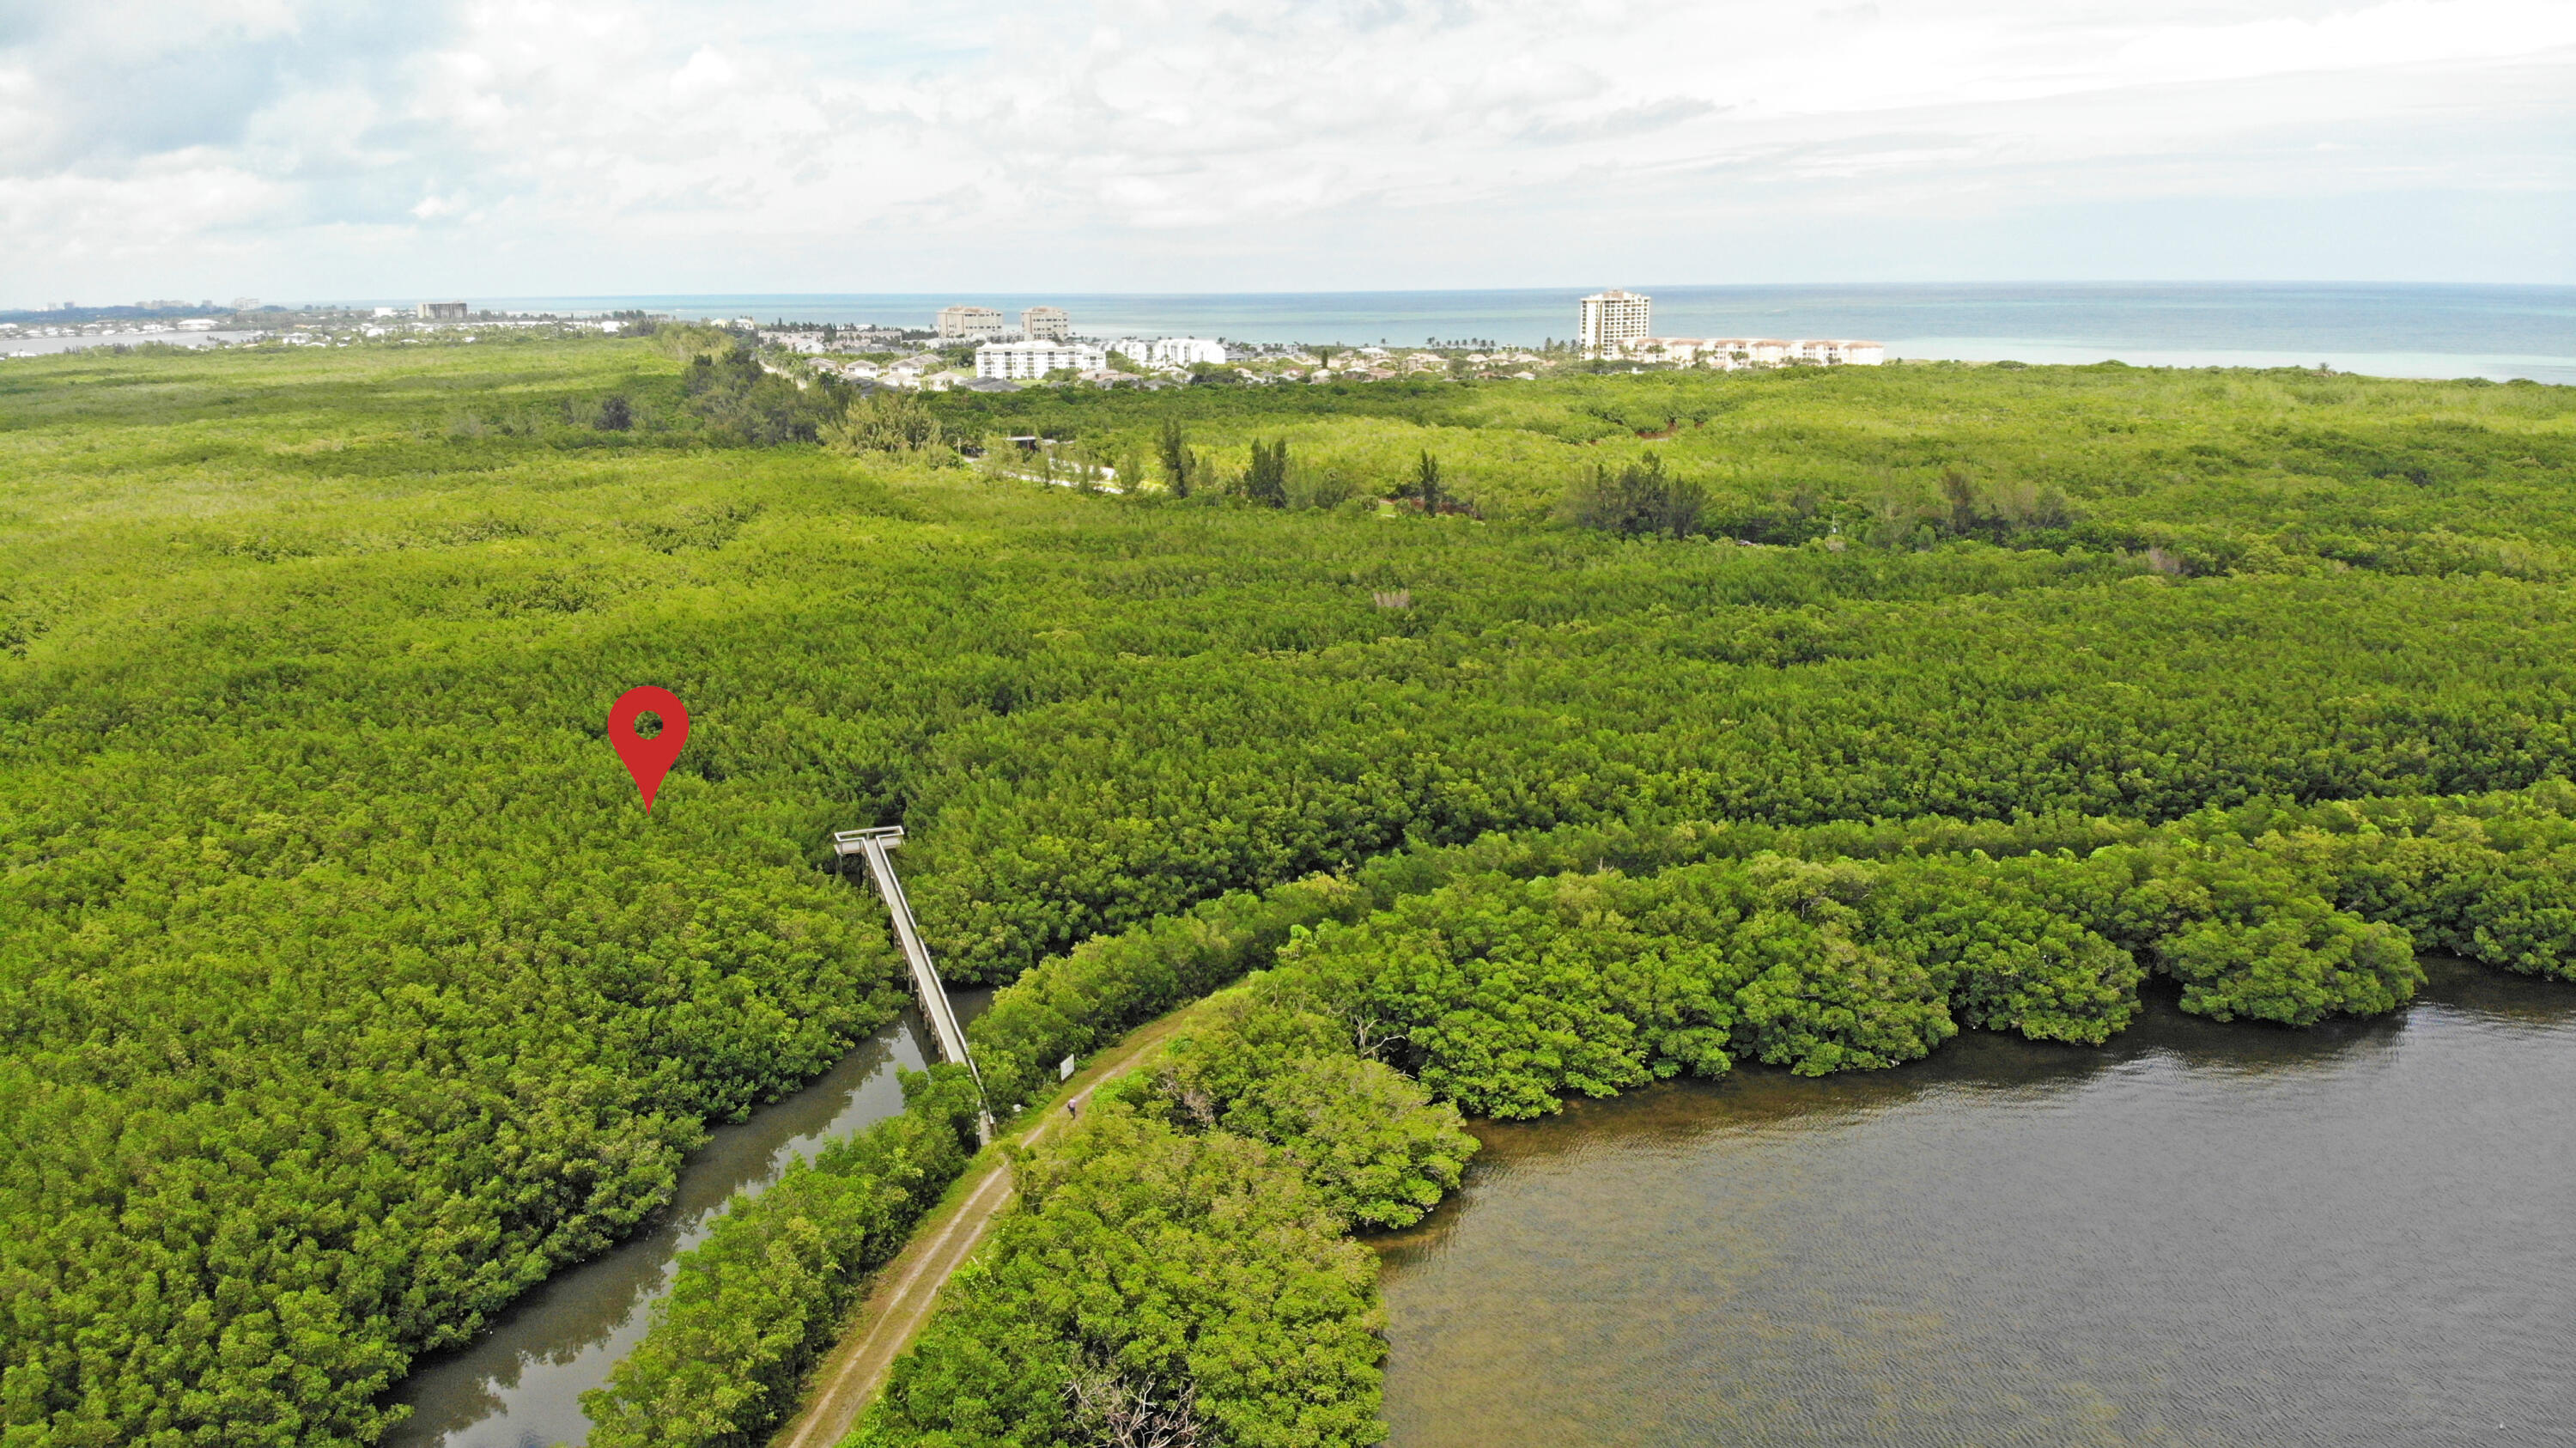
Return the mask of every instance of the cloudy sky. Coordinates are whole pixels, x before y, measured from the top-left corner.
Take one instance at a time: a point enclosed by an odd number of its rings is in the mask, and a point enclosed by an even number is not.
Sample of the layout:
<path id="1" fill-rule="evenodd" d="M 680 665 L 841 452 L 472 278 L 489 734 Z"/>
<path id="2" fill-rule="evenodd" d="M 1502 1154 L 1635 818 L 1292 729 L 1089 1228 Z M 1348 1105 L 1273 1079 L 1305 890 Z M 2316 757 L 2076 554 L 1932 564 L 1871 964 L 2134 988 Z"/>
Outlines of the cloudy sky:
<path id="1" fill-rule="evenodd" d="M 919 290 L 1177 291 L 2046 278 L 2313 278 L 2576 282 L 2576 0 L 1695 0 L 996 0 L 708 5 L 670 1 L 0 0 L 0 306 L 250 294 L 279 299 Z"/>

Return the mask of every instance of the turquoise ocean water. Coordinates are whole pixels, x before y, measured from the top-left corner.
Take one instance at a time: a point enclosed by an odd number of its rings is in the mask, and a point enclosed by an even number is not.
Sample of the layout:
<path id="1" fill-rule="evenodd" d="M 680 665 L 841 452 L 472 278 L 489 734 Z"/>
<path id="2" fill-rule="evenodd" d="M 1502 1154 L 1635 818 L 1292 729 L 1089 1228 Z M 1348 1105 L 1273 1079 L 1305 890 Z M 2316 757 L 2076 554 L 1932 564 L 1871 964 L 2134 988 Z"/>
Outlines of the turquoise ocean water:
<path id="1" fill-rule="evenodd" d="M 2123 361 L 2139 365 L 2319 366 L 2389 376 L 2521 378 L 2576 385 L 2576 287 L 2286 283 L 2098 283 L 1839 286 L 1632 286 L 1654 298 L 1656 331 L 1662 335 L 1868 338 L 1885 342 L 1894 357 L 2041 362 Z M 1039 303 L 1065 306 L 1083 335 L 1205 335 L 1245 341 L 1407 345 L 1474 338 L 1527 346 L 1574 332 L 1577 298 L 1593 288 L 1488 291 L 1189 294 L 951 293 L 474 298 L 476 306 L 556 312 L 637 308 L 680 315 L 928 326 L 937 307 L 960 301 L 994 306 L 1009 314 Z"/>

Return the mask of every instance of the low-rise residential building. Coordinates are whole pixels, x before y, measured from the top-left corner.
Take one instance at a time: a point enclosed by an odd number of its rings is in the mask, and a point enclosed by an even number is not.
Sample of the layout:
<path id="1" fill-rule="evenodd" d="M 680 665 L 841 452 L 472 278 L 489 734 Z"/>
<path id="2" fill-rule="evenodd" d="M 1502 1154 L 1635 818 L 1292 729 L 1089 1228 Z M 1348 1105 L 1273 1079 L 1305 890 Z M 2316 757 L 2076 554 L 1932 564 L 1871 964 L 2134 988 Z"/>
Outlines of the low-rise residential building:
<path id="1" fill-rule="evenodd" d="M 1627 354 L 1640 360 L 1661 361 L 1684 366 L 1694 365 L 1712 352 L 1708 339 L 1692 338 L 1650 338 L 1642 338 L 1628 346 Z"/>
<path id="2" fill-rule="evenodd" d="M 1222 342 L 1198 338 L 1171 338 L 1153 339 L 1127 338 L 1111 343 L 1108 350 L 1131 358 L 1149 367 L 1185 369 L 1196 364 L 1223 364 L 1228 359 Z"/>
<path id="3" fill-rule="evenodd" d="M 1058 368 L 1069 368 L 1079 372 L 1095 371 L 1107 368 L 1107 353 L 1099 347 L 1048 339 L 1034 338 L 1011 342 L 987 342 L 975 352 L 976 374 L 979 378 L 1020 379 L 1041 378 Z"/>
<path id="4" fill-rule="evenodd" d="M 1874 341 L 1827 339 L 1804 339 L 1791 344 L 1791 355 L 1799 360 L 1822 365 L 1879 365 L 1884 363 L 1884 345 Z"/>
<path id="5" fill-rule="evenodd" d="M 988 307 L 960 304 L 939 309 L 935 321 L 937 336 L 944 340 L 993 338 L 1003 330 L 1003 316 L 998 310 Z"/>
<path id="6" fill-rule="evenodd" d="M 1738 367 L 1771 367 L 1793 362 L 1815 365 L 1879 365 L 1885 361 L 1884 345 L 1874 341 L 1838 339 L 1688 338 L 1647 336 L 1600 354 L 1637 361 L 1726 370 Z"/>
<path id="7" fill-rule="evenodd" d="M 1220 342 L 1208 339 L 1183 337 L 1160 339 L 1152 344 L 1148 365 L 1184 368 L 1200 364 L 1223 364 L 1227 359 L 1225 346 Z"/>

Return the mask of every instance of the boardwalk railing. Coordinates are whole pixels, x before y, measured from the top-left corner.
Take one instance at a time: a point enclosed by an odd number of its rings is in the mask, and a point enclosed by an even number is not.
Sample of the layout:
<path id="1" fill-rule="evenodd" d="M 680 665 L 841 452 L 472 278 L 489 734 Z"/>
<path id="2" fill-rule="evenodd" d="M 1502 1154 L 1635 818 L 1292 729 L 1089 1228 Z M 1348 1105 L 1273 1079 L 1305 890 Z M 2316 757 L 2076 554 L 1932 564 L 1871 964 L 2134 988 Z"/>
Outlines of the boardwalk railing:
<path id="1" fill-rule="evenodd" d="M 889 853 L 905 836 L 901 826 L 836 832 L 832 837 L 837 857 L 844 865 L 852 854 L 863 858 L 880 895 L 886 903 L 899 945 L 906 959 L 923 1014 L 931 1024 L 941 1059 L 967 1067 L 981 1092 L 982 1083 L 965 1038 L 891 862 Z M 993 1132 L 989 1109 L 982 1115 L 982 1134 L 988 1142 Z"/>

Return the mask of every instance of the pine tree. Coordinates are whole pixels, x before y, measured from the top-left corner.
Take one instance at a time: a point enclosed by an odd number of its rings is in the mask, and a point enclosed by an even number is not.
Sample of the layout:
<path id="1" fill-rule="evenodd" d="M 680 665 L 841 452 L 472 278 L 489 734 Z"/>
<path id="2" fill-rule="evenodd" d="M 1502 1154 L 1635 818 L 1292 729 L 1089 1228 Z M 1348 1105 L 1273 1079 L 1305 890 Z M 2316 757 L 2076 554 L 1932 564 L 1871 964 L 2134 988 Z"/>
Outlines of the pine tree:
<path id="1" fill-rule="evenodd" d="M 1266 445 L 1256 440 L 1252 445 L 1251 463 L 1244 482 L 1244 495 L 1258 505 L 1276 508 L 1287 507 L 1287 444 L 1284 438 Z"/>
<path id="2" fill-rule="evenodd" d="M 1184 498 L 1190 495 L 1195 456 L 1187 446 L 1186 437 L 1177 418 L 1166 417 L 1159 440 L 1160 458 L 1165 482 L 1171 497 Z"/>
<path id="3" fill-rule="evenodd" d="M 1435 515 L 1440 512 L 1444 502 L 1440 465 L 1426 449 L 1421 454 L 1408 491 L 1418 500 L 1424 513 Z"/>

